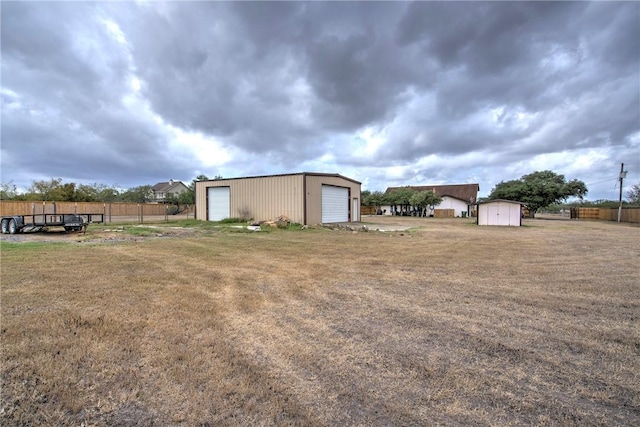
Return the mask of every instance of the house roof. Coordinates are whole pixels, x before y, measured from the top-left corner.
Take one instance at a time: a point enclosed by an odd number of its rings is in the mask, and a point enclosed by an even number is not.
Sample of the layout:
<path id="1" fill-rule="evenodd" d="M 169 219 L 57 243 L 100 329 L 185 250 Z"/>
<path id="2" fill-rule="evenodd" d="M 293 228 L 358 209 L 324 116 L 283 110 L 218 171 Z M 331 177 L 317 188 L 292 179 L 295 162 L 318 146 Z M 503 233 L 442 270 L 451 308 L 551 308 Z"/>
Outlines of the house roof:
<path id="1" fill-rule="evenodd" d="M 522 205 L 526 205 L 526 203 L 518 201 L 509 200 L 505 199 L 490 199 L 492 200 L 487 200 L 480 202 L 477 203 L 478 205 L 483 204 L 493 203 L 495 202 L 506 203 Z"/>
<path id="2" fill-rule="evenodd" d="M 479 184 L 475 183 L 470 184 L 435 185 L 410 186 L 402 187 L 388 187 L 384 193 L 388 193 L 396 189 L 407 188 L 412 190 L 421 192 L 424 191 L 431 191 L 435 194 L 442 197 L 447 196 L 455 198 L 472 204 L 476 202 L 477 197 L 477 193 L 480 189 Z"/>
<path id="3" fill-rule="evenodd" d="M 177 186 L 181 186 L 187 188 L 181 181 L 169 181 L 167 182 L 160 182 L 152 186 L 151 190 L 154 192 L 168 192 L 172 189 Z"/>
<path id="4" fill-rule="evenodd" d="M 335 177 L 343 179 L 357 184 L 361 184 L 361 182 L 344 176 L 336 173 L 329 173 L 307 172 L 301 172 L 297 173 L 291 173 L 268 175 L 251 176 L 241 177 L 227 178 L 215 179 L 211 179 L 199 182 L 214 181 L 237 180 L 245 179 L 266 178 L 286 176 L 302 175 L 305 176 L 318 176 Z"/>

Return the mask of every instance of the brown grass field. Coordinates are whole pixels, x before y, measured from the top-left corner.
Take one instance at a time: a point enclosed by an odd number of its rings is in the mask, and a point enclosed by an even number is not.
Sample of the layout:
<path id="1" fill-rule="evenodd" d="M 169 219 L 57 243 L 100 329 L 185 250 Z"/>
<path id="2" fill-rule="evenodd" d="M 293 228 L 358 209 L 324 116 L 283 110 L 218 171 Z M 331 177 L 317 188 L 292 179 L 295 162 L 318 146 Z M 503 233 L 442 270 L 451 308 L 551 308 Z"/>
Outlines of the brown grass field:
<path id="1" fill-rule="evenodd" d="M 527 425 L 640 426 L 640 228 L 617 223 L 527 220 L 521 228 L 477 227 L 469 219 L 365 218 L 391 227 L 402 224 L 414 227 L 409 230 L 356 232 L 318 228 L 254 232 L 189 223 L 190 229 L 125 226 L 125 232 L 92 225 L 86 235 L 57 233 L 25 237 L 2 236 L 1 253 L 1 373 L 0 425 L 146 426 L 289 425 L 312 426 L 389 426 L 435 425 L 490 426 Z"/>

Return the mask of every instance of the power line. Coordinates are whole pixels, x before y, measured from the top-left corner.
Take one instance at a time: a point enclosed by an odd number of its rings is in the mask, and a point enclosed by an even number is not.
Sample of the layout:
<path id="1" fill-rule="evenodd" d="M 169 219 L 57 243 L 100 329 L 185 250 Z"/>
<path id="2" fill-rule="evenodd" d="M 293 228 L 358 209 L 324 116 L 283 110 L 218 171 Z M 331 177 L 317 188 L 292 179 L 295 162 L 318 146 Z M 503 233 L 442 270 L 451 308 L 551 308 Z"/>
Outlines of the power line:
<path id="1" fill-rule="evenodd" d="M 585 185 L 589 186 L 594 185 L 601 183 L 617 180 L 616 181 L 620 178 L 617 177 L 615 178 L 613 178 L 597 182 L 588 184 Z"/>

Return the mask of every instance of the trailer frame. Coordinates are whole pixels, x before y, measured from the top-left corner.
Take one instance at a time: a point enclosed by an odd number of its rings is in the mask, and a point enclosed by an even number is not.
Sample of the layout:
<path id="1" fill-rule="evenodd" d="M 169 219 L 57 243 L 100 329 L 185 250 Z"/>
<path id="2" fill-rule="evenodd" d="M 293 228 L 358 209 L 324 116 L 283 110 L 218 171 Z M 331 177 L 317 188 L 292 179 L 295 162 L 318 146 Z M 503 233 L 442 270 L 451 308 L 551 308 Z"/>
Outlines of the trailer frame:
<path id="1" fill-rule="evenodd" d="M 85 232 L 88 225 L 92 223 L 104 223 L 104 214 L 91 213 L 87 214 L 67 213 L 54 213 L 52 214 L 41 214 L 13 215 L 5 216 L 0 219 L 0 232 L 3 234 L 11 234 L 35 232 L 45 230 L 49 227 L 63 227 L 66 232 Z"/>

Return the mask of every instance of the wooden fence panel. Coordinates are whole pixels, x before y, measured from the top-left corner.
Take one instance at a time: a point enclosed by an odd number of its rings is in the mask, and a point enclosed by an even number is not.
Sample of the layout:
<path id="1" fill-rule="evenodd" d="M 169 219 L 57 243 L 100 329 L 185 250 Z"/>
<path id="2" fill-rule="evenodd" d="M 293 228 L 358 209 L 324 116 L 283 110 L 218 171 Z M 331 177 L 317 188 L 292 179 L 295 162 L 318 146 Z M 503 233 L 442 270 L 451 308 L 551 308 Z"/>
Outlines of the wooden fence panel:
<path id="1" fill-rule="evenodd" d="M 599 208 L 598 219 L 603 220 L 617 220 L 617 209 L 615 212 L 615 216 L 612 216 L 612 210 L 609 208 Z"/>
<path id="2" fill-rule="evenodd" d="M 373 206 L 361 206 L 360 209 L 361 215 L 375 215 L 376 213 L 376 208 Z"/>
<path id="3" fill-rule="evenodd" d="M 580 207 L 575 209 L 575 213 L 578 219 L 600 220 L 611 221 L 617 221 L 618 217 L 618 208 L 586 208 Z M 640 223 L 640 207 L 623 207 L 621 213 L 621 222 Z"/>
<path id="4" fill-rule="evenodd" d="M 0 216 L 41 214 L 66 213 L 89 214 L 105 214 L 105 221 L 109 217 L 120 217 L 156 216 L 165 215 L 168 205 L 158 204 L 118 203 L 86 202 L 57 202 L 27 201 L 14 201 L 0 200 Z M 191 206 L 188 213 L 193 213 L 193 206 Z"/>
<path id="5" fill-rule="evenodd" d="M 434 217 L 437 218 L 453 218 L 455 215 L 455 210 L 453 209 L 434 209 Z"/>
<path id="6" fill-rule="evenodd" d="M 600 209 L 598 208 L 586 208 L 580 207 L 575 209 L 577 209 L 577 217 L 580 219 L 599 219 L 599 213 Z"/>
<path id="7" fill-rule="evenodd" d="M 626 208 L 623 208 L 621 214 L 621 222 L 640 223 L 640 207 L 630 207 Z M 614 212 L 612 220 L 618 221 L 617 220 L 618 209 L 612 209 L 613 213 Z"/>

